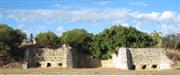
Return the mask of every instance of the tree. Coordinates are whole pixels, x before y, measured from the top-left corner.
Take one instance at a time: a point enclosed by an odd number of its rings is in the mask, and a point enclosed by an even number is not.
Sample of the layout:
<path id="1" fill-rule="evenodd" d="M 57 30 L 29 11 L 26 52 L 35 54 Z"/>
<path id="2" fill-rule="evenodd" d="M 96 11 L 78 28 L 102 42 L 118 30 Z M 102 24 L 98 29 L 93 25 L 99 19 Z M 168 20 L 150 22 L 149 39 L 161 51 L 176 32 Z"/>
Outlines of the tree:
<path id="1" fill-rule="evenodd" d="M 59 41 L 60 42 L 59 38 L 55 35 L 57 34 L 53 34 L 55 33 L 48 31 L 50 32 L 41 32 L 37 35 L 36 40 L 37 38 L 37 44 L 42 47 L 53 48 L 57 48 L 58 46 Z"/>
<path id="2" fill-rule="evenodd" d="M 19 29 L 14 30 L 14 29 L 10 27 L 6 24 L 0 24 L 0 54 L 1 58 L 7 58 L 7 56 L 10 56 L 11 52 L 12 54 L 15 54 L 13 53 L 12 52 L 15 52 L 14 48 L 17 48 L 21 43 L 24 38 L 26 38 L 26 34 L 24 33 Z"/>
<path id="3" fill-rule="evenodd" d="M 161 45 L 165 48 L 171 48 L 171 49 L 175 48 L 176 44 L 175 45 L 176 41 L 175 38 L 175 34 L 169 34 L 163 37 L 162 38 L 162 44 L 164 45 Z"/>
<path id="4" fill-rule="evenodd" d="M 152 33 L 151 32 L 152 38 L 153 36 L 153 39 L 157 45 L 155 46 L 158 47 L 162 47 L 162 39 L 161 34 L 163 33 L 155 31 Z"/>
<path id="5" fill-rule="evenodd" d="M 98 58 L 103 59 L 107 59 L 111 58 L 111 54 L 115 52 L 115 48 L 120 47 L 138 48 L 151 47 L 153 45 L 155 45 L 155 43 L 153 39 L 149 34 L 142 32 L 138 31 L 136 28 L 132 27 L 126 27 L 119 25 L 120 26 L 115 25 L 108 29 L 106 29 L 102 32 L 101 32 L 93 37 L 93 42 L 91 43 L 91 47 L 89 48 L 91 51 L 92 55 Z"/>
<path id="6" fill-rule="evenodd" d="M 12 40 L 14 39 L 13 34 L 13 29 L 7 25 L 5 24 L 0 24 L 0 42 L 4 45 L 10 45 Z"/>
<path id="7" fill-rule="evenodd" d="M 21 44 L 22 40 L 27 38 L 26 34 L 19 29 L 15 29 L 17 30 L 14 30 L 14 40 L 12 41 L 15 41 L 16 45 L 19 46 Z"/>
<path id="8" fill-rule="evenodd" d="M 65 44 L 67 44 L 74 48 L 75 48 L 79 51 L 77 52 L 85 53 L 89 53 L 89 52 L 88 48 L 91 41 L 92 41 L 91 37 L 92 39 L 93 34 L 88 33 L 86 30 L 82 29 L 73 29 L 75 30 L 68 31 L 63 33 L 62 37 L 61 38 Z"/>

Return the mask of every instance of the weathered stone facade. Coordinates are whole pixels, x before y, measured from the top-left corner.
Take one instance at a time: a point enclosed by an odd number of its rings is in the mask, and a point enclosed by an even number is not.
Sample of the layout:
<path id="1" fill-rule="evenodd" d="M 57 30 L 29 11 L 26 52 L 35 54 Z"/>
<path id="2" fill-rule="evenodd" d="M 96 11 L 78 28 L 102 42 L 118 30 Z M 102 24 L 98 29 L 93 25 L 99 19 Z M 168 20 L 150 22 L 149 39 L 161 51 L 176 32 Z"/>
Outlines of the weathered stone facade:
<path id="1" fill-rule="evenodd" d="M 164 49 L 160 48 L 120 48 L 116 51 L 118 52 L 116 57 L 114 61 L 114 64 L 116 68 L 127 70 L 153 70 L 166 69 L 170 69 L 173 63 L 166 55 L 166 51 Z"/>
<path id="2" fill-rule="evenodd" d="M 156 70 L 167 69 L 171 69 L 171 65 L 174 63 L 166 56 L 166 52 L 164 49 L 160 48 L 119 48 L 116 53 L 112 54 L 112 59 L 106 60 L 100 60 L 96 58 L 94 58 L 90 55 L 81 53 L 79 53 L 74 49 L 63 45 L 63 47 L 56 49 L 41 48 L 35 47 L 31 47 L 26 50 L 24 62 L 23 67 L 26 68 L 38 67 L 39 68 L 95 68 L 99 67 L 112 68 L 117 68 L 125 70 Z"/>
<path id="3" fill-rule="evenodd" d="M 25 53 L 25 57 L 23 66 L 24 68 L 39 67 L 44 68 L 48 67 L 57 68 L 66 68 L 71 67 L 73 66 L 71 53 L 71 49 L 70 47 L 66 47 L 64 44 L 62 48 L 54 49 L 43 48 L 31 47 L 27 49 Z"/>
<path id="4" fill-rule="evenodd" d="M 32 67 L 39 68 L 92 68 L 101 67 L 101 61 L 95 58 L 92 58 L 92 56 L 88 54 L 80 53 L 76 52 L 78 51 L 70 47 L 68 47 L 64 45 L 63 46 L 63 47 L 56 49 L 41 48 L 34 46 L 32 46 L 28 47 L 25 53 L 24 64 L 22 66 L 25 68 L 34 68 Z"/>

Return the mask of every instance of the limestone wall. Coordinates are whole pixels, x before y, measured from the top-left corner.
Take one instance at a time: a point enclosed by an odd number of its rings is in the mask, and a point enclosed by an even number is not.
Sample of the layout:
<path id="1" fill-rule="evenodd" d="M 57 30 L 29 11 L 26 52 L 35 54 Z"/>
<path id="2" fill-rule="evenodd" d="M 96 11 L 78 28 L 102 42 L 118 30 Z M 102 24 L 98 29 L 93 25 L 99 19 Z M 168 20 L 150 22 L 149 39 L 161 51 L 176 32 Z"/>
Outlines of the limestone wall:
<path id="1" fill-rule="evenodd" d="M 69 47 L 63 46 L 62 48 L 54 49 L 43 48 L 33 47 L 28 48 L 25 55 L 25 62 L 23 65 L 23 67 L 31 68 L 32 67 L 38 67 L 45 68 L 50 67 L 55 68 L 53 67 L 60 68 L 95 68 L 99 67 L 110 68 L 117 68 L 127 70 L 132 70 L 130 69 L 139 70 L 151 70 L 166 69 L 170 69 L 173 62 L 166 56 L 166 52 L 164 49 L 160 48 L 120 48 L 116 51 L 119 53 L 115 54 L 112 54 L 112 59 L 106 60 L 100 60 L 91 56 L 87 54 L 82 53 L 78 53 L 76 49 L 73 49 Z"/>
<path id="2" fill-rule="evenodd" d="M 99 59 L 95 58 L 94 58 L 91 56 L 87 54 L 79 53 L 74 49 L 72 49 L 68 47 L 64 47 L 56 49 L 41 48 L 35 47 L 29 47 L 26 51 L 25 57 L 24 59 L 25 61 L 23 65 L 21 65 L 25 68 L 34 68 L 32 67 L 41 68 L 95 68 L 103 66 L 101 65 L 101 61 Z"/>
<path id="3" fill-rule="evenodd" d="M 74 48 L 73 50 L 72 57 L 73 67 L 76 68 L 95 68 L 103 66 L 101 65 L 101 61 L 99 59 L 95 58 L 94 58 L 90 55 L 82 53 L 78 53 Z"/>
<path id="4" fill-rule="evenodd" d="M 167 52 L 164 49 L 160 48 L 120 48 L 119 47 L 118 52 L 117 60 L 115 60 L 117 64 L 116 63 L 116 68 L 124 69 L 127 70 L 131 69 L 138 70 L 151 70 L 166 69 L 170 69 L 172 64 L 174 63 L 167 57 L 165 53 Z"/>
<path id="5" fill-rule="evenodd" d="M 25 57 L 25 64 L 22 65 L 25 66 L 26 64 L 27 68 L 36 67 L 46 68 L 47 67 L 54 67 L 52 68 L 56 67 L 63 68 L 72 67 L 73 65 L 72 61 L 71 52 L 70 48 L 68 47 L 62 46 L 64 47 L 56 49 L 42 48 L 34 47 L 30 47 L 26 50 Z"/>
<path id="6" fill-rule="evenodd" d="M 114 68 L 113 61 L 114 60 L 111 59 L 107 60 L 101 60 L 102 66 L 102 67 L 107 68 Z"/>
<path id="7" fill-rule="evenodd" d="M 106 60 L 101 60 L 102 66 L 102 67 L 111 68 L 115 67 L 116 68 L 126 70 L 156 70 L 167 69 L 171 69 L 171 67 L 173 63 L 166 55 L 166 51 L 164 49 L 160 48 L 120 48 L 117 50 L 118 54 L 117 55 L 113 54 L 112 57 L 112 59 Z"/>

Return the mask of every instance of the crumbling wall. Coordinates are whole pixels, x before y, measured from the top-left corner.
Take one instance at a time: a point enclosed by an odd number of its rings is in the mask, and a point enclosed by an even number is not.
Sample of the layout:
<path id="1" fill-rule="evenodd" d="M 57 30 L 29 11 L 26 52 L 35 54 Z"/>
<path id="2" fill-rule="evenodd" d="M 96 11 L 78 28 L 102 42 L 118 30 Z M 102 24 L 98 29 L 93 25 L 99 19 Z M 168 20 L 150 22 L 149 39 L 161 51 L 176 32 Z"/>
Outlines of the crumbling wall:
<path id="1" fill-rule="evenodd" d="M 101 61 L 99 59 L 95 58 L 94 59 L 91 55 L 77 52 L 77 50 L 73 49 L 72 52 L 73 50 L 72 55 L 72 60 L 74 65 L 72 66 L 75 68 L 95 68 L 103 66 L 101 65 Z"/>
<path id="2" fill-rule="evenodd" d="M 69 47 L 64 46 L 61 48 L 56 49 L 42 48 L 34 47 L 30 47 L 26 50 L 24 62 L 23 66 L 24 68 L 39 67 L 43 68 L 50 67 L 54 67 L 52 68 L 56 67 L 63 68 L 71 67 L 73 66 L 71 52 L 71 48 Z"/>
<path id="3" fill-rule="evenodd" d="M 23 65 L 21 65 L 25 68 L 31 68 L 35 67 L 40 68 L 48 68 L 46 67 L 51 68 L 95 68 L 103 66 L 101 65 L 101 61 L 99 59 L 95 58 L 94 59 L 91 55 L 82 53 L 78 53 L 77 50 L 73 49 L 69 47 L 65 47 L 64 45 L 64 47 L 56 49 L 41 48 L 35 47 L 29 47 L 26 51 L 25 57 L 24 61 L 25 61 Z"/>
<path id="4" fill-rule="evenodd" d="M 118 68 L 128 70 L 151 70 L 166 69 L 170 69 L 173 63 L 166 55 L 165 53 L 166 53 L 164 49 L 160 48 L 119 48 L 118 51 L 118 55 L 116 61 L 115 59 L 116 63 L 116 66 L 115 64 L 116 68 Z"/>

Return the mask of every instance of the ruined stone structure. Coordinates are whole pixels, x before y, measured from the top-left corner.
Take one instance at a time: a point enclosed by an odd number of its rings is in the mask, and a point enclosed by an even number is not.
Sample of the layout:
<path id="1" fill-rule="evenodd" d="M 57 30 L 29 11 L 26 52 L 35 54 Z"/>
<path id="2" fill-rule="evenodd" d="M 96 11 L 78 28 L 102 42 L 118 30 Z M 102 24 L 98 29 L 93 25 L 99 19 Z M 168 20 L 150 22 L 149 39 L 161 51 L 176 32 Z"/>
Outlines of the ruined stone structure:
<path id="1" fill-rule="evenodd" d="M 114 61 L 113 61 L 116 68 L 127 70 L 157 70 L 166 69 L 170 69 L 173 63 L 166 55 L 166 51 L 164 49 L 160 48 L 119 48 L 117 51 L 116 57 L 115 57 Z"/>
<path id="2" fill-rule="evenodd" d="M 68 47 L 64 45 L 63 46 L 63 47 L 56 49 L 40 48 L 36 46 L 31 45 L 30 47 L 29 45 L 25 53 L 24 64 L 22 65 L 24 69 L 29 68 L 34 68 L 32 67 L 37 68 L 92 68 L 101 67 L 101 61 L 95 58 L 91 58 L 93 57 L 87 54 L 79 53 L 74 49 L 70 47 Z"/>
<path id="3" fill-rule="evenodd" d="M 23 67 L 26 68 L 38 67 L 39 68 L 95 68 L 99 67 L 112 68 L 117 68 L 125 70 L 153 70 L 170 69 L 173 63 L 166 55 L 166 51 L 164 49 L 160 48 L 118 48 L 120 49 L 116 50 L 116 53 L 112 54 L 112 59 L 106 60 L 100 60 L 96 58 L 94 58 L 90 55 L 81 53 L 79 53 L 74 49 L 63 45 L 63 47 L 56 49 L 41 48 L 34 46 L 27 48 L 25 55 Z"/>
<path id="4" fill-rule="evenodd" d="M 70 47 L 66 47 L 64 44 L 62 48 L 55 49 L 41 48 L 33 47 L 27 48 L 27 49 L 25 53 L 25 57 L 23 66 L 24 68 L 39 67 L 44 68 L 48 67 L 59 68 L 66 68 L 71 67 L 73 66 L 71 53 L 71 49 Z"/>

